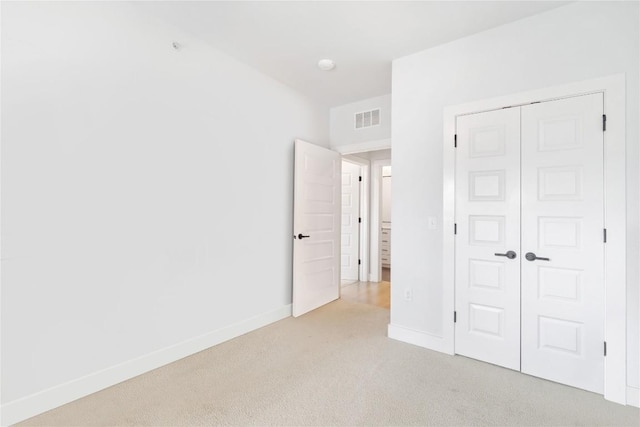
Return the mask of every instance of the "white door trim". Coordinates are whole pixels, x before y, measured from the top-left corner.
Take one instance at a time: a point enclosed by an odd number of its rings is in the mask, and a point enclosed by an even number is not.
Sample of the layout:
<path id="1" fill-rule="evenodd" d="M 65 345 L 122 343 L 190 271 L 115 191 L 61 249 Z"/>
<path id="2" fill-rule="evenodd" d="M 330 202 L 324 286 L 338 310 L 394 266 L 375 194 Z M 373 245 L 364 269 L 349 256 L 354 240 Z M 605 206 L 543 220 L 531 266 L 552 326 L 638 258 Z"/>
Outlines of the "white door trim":
<path id="1" fill-rule="evenodd" d="M 607 242 L 605 246 L 605 334 L 607 345 L 607 355 L 605 359 L 605 399 L 623 404 L 627 404 L 626 393 L 626 209 L 626 176 L 625 169 L 626 113 L 625 74 L 611 76 L 483 100 L 444 108 L 443 151 L 443 334 L 439 341 L 433 343 L 433 349 L 454 355 L 454 332 L 453 315 L 455 298 L 454 291 L 455 256 L 454 225 L 455 203 L 455 157 L 454 138 L 457 116 L 498 109 L 510 106 L 524 105 L 539 101 L 545 101 L 600 92 L 604 93 L 604 111 L 607 117 L 607 126 L 604 134 L 605 184 L 605 222 L 607 230 Z"/>

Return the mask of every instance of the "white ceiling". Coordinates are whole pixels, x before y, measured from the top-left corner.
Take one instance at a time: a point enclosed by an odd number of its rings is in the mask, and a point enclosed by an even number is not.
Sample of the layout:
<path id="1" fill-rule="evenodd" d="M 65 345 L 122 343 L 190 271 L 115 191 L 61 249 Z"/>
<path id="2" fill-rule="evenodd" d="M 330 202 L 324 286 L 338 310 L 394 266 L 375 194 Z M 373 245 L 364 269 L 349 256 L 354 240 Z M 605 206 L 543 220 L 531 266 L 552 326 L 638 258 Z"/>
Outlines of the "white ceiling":
<path id="1" fill-rule="evenodd" d="M 200 38 L 206 42 L 328 106 L 335 106 L 391 92 L 391 60 L 554 8 L 569 2 L 525 1 L 341 1 L 253 2 L 183 1 L 179 2 L 136 2 L 137 7 Z M 322 58 L 334 59 L 338 67 L 329 72 L 320 71 L 315 64 Z"/>

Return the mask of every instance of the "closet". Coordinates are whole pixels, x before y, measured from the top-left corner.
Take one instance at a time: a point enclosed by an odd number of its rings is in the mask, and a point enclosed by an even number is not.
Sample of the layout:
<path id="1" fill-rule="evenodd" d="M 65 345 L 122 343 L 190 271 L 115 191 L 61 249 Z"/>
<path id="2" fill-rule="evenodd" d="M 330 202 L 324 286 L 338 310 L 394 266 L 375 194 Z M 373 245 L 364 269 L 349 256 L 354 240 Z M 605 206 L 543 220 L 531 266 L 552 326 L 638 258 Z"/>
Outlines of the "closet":
<path id="1" fill-rule="evenodd" d="M 455 353 L 598 393 L 604 392 L 604 240 L 603 93 L 580 96 L 460 116 L 456 120 L 455 271 Z"/>

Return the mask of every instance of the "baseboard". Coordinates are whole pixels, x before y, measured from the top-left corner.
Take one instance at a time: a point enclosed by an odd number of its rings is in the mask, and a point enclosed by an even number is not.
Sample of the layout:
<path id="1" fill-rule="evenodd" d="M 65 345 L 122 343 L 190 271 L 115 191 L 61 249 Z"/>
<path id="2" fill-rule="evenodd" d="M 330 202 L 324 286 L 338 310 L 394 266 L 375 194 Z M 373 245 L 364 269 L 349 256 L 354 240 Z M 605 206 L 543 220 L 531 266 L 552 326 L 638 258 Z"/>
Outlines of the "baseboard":
<path id="1" fill-rule="evenodd" d="M 393 339 L 411 344 L 432 350 L 449 354 L 453 354 L 445 340 L 441 337 L 424 332 L 402 327 L 397 325 L 389 324 L 388 327 L 388 337 Z"/>
<path id="2" fill-rule="evenodd" d="M 1 422 L 3 426 L 19 422 L 129 379 L 196 353 L 244 334 L 277 321 L 291 316 L 293 306 L 289 304 L 275 310 L 255 316 L 245 320 L 157 351 L 99 371 L 2 405 L 0 412 L 2 416 Z"/>
<path id="3" fill-rule="evenodd" d="M 635 387 L 627 386 L 626 397 L 626 401 L 627 405 L 635 406 L 640 408 L 640 389 Z"/>

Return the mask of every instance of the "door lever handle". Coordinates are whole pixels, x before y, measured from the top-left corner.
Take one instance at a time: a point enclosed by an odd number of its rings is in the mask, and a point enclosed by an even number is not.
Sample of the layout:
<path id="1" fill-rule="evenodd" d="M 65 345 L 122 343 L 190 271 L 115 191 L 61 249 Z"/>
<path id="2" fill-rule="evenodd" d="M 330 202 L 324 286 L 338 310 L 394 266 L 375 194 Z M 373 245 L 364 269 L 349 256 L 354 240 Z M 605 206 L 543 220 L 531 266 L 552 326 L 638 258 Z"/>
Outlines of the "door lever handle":
<path id="1" fill-rule="evenodd" d="M 517 256 L 516 252 L 512 251 L 509 251 L 505 253 L 496 253 L 493 255 L 498 256 L 503 256 L 508 258 L 509 259 L 515 259 Z"/>
<path id="2" fill-rule="evenodd" d="M 302 239 L 311 237 L 308 235 L 304 235 L 301 233 L 297 236 L 300 240 Z"/>
<path id="3" fill-rule="evenodd" d="M 550 261 L 550 259 L 549 258 L 541 257 L 537 257 L 535 253 L 529 252 L 525 255 L 525 258 L 529 261 L 541 260 L 542 261 Z"/>

